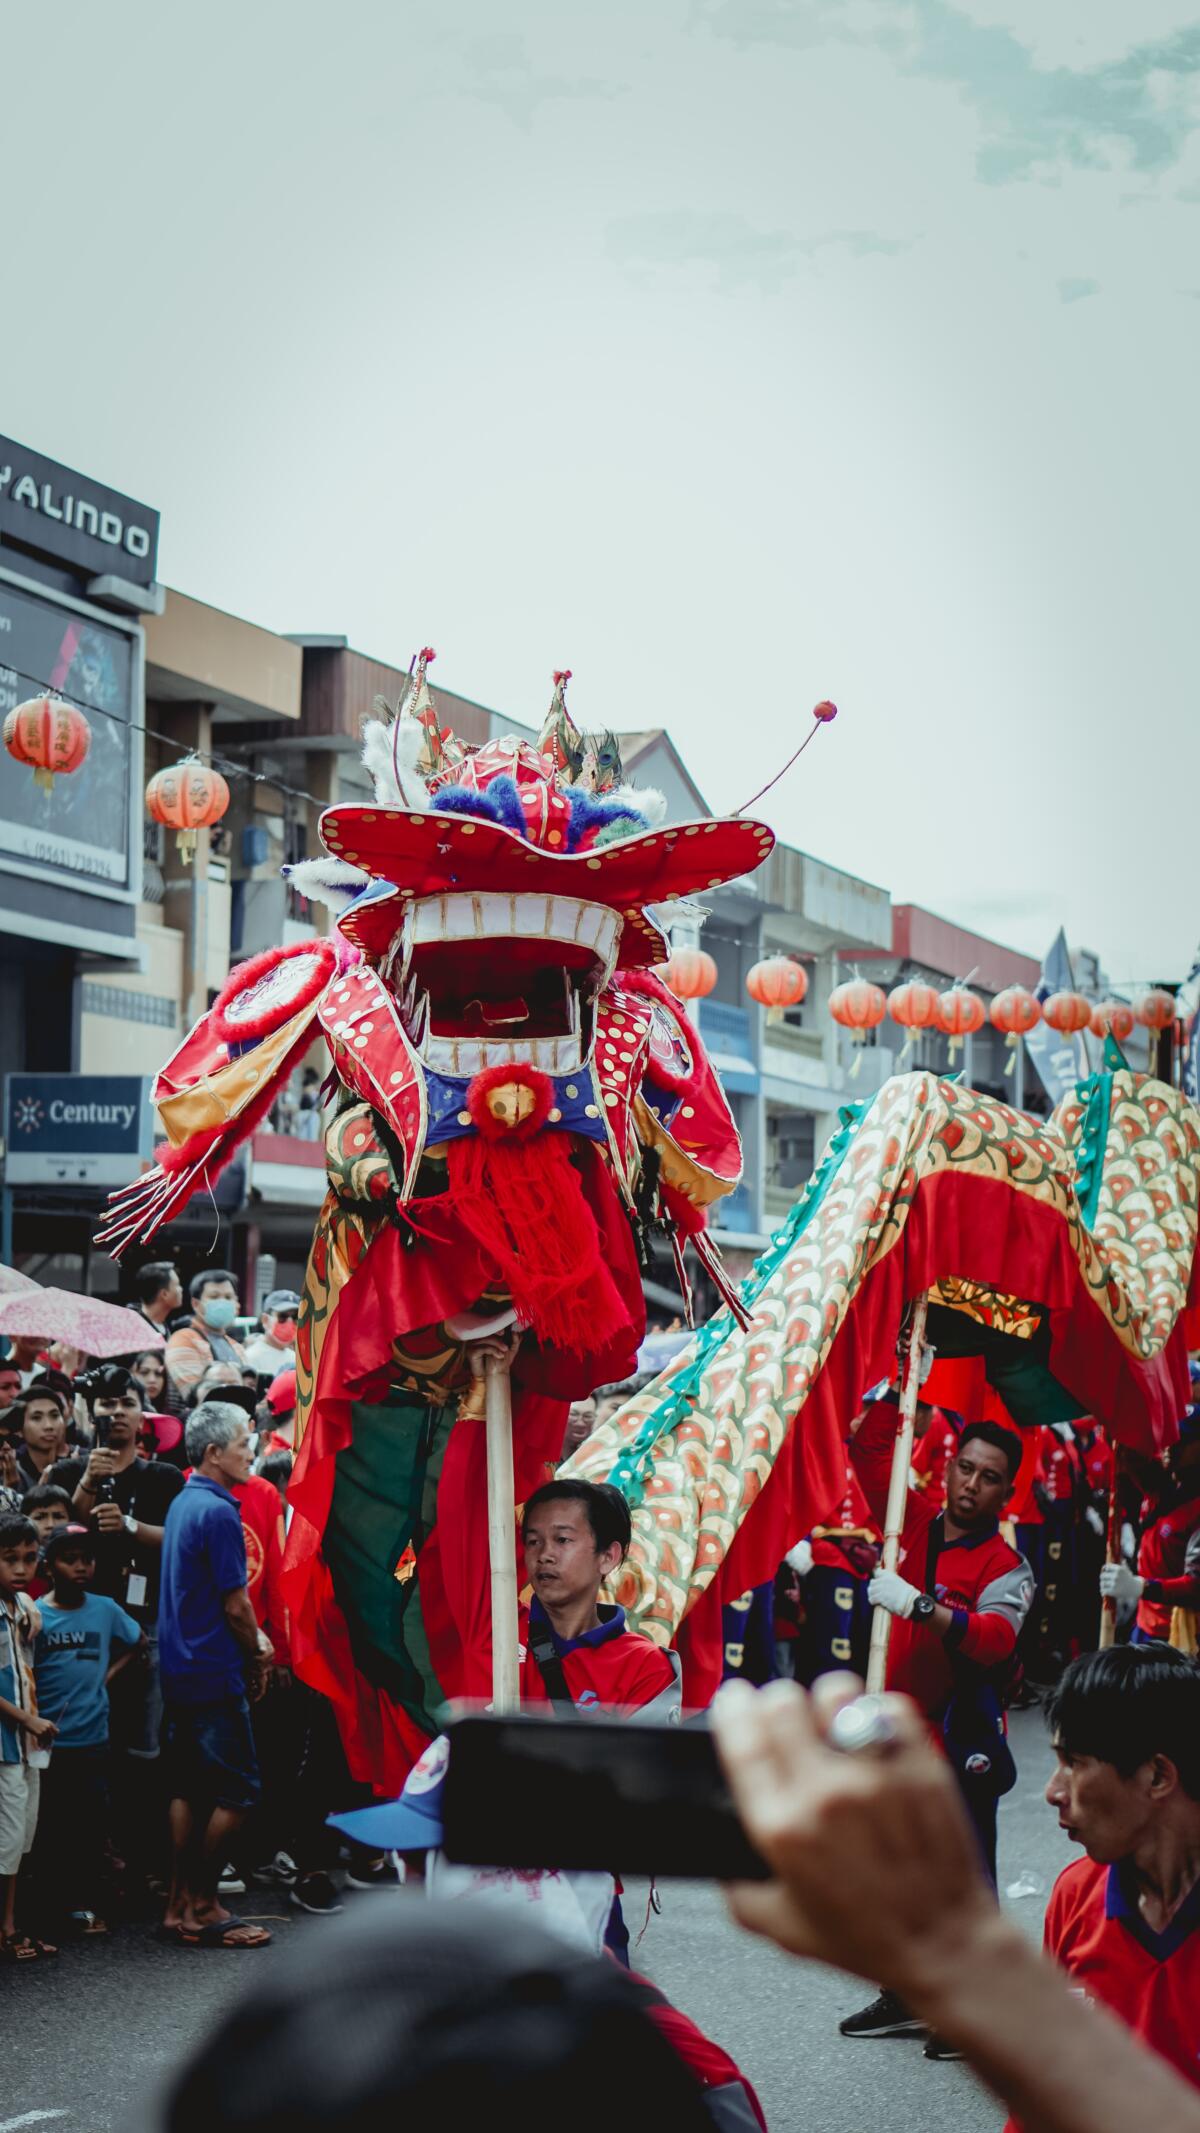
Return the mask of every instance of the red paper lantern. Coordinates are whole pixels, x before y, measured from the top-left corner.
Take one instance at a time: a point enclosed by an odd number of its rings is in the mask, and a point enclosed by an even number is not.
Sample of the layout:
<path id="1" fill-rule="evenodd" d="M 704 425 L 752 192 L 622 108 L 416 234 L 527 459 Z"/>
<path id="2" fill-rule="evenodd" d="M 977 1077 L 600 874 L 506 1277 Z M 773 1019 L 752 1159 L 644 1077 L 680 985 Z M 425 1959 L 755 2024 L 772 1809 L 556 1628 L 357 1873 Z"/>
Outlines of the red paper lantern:
<path id="1" fill-rule="evenodd" d="M 35 784 L 50 793 L 55 776 L 75 773 L 86 759 L 90 746 L 91 730 L 85 714 L 76 707 L 48 695 L 25 701 L 11 709 L 4 720 L 3 743 L 13 759 L 33 767 Z"/>
<path id="2" fill-rule="evenodd" d="M 956 985 L 941 994 L 938 1001 L 937 1027 L 950 1037 L 949 1060 L 953 1063 L 967 1036 L 977 1031 L 983 1024 L 985 1017 L 984 1005 L 978 996 L 962 985 Z"/>
<path id="3" fill-rule="evenodd" d="M 1091 1013 L 1090 1024 L 1092 1032 L 1099 1037 L 1110 1035 L 1120 1042 L 1126 1041 L 1135 1029 L 1136 1019 L 1133 1009 L 1127 1003 L 1113 1000 L 1096 1004 Z"/>
<path id="4" fill-rule="evenodd" d="M 664 980 L 671 992 L 679 999 L 685 1001 L 708 996 L 714 989 L 717 979 L 717 966 L 711 955 L 701 949 L 683 948 L 674 952 L 663 971 Z"/>
<path id="5" fill-rule="evenodd" d="M 1006 1049 L 1005 1072 L 1014 1071 L 1019 1042 L 1042 1018 L 1041 1004 L 1026 987 L 1015 985 L 1004 989 L 993 999 L 988 1012 L 993 1026 L 1006 1035 Z"/>
<path id="6" fill-rule="evenodd" d="M 900 1058 L 914 1045 L 918 1031 L 936 1027 L 938 1012 L 938 996 L 934 987 L 922 981 L 909 980 L 893 988 L 887 997 L 887 1007 L 892 1019 L 906 1031 Z"/>
<path id="7" fill-rule="evenodd" d="M 1043 1015 L 1046 1023 L 1064 1036 L 1071 1036 L 1089 1027 L 1092 1009 L 1091 1002 L 1080 993 L 1069 990 L 1055 992 L 1044 1002 Z"/>
<path id="8" fill-rule="evenodd" d="M 746 979 L 746 989 L 751 998 L 767 1009 L 767 1023 L 776 1024 L 781 1021 L 785 1009 L 800 1004 L 808 991 L 808 976 L 803 966 L 783 954 L 760 960 L 750 970 Z"/>
<path id="9" fill-rule="evenodd" d="M 228 809 L 230 796 L 226 782 L 220 774 L 196 759 L 187 759 L 158 772 L 149 782 L 145 794 L 147 810 L 154 820 L 177 831 L 176 843 L 184 863 L 190 863 L 197 843 L 199 830 L 218 822 Z"/>
<path id="10" fill-rule="evenodd" d="M 1173 995 L 1161 988 L 1151 988 L 1138 995 L 1133 1004 L 1133 1010 L 1137 1021 L 1149 1029 L 1160 1031 L 1166 1028 L 1174 1021 L 1176 1014 L 1176 1005 Z"/>
<path id="11" fill-rule="evenodd" d="M 867 1032 L 881 1022 L 886 1011 L 885 995 L 880 987 L 871 982 L 857 978 L 838 985 L 829 996 L 829 1009 L 832 1017 L 839 1025 L 850 1031 L 853 1045 L 857 1048 L 850 1072 L 852 1078 L 858 1074 Z"/>

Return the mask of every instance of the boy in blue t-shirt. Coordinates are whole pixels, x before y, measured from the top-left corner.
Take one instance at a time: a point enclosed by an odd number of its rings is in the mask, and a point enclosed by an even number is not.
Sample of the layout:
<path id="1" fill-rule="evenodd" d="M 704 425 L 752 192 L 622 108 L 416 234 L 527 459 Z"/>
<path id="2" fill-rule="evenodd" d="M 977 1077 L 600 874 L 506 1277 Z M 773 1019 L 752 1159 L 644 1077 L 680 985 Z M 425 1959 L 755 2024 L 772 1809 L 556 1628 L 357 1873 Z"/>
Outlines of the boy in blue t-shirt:
<path id="1" fill-rule="evenodd" d="M 44 1773 L 33 1868 L 46 1924 L 94 1936 L 107 1931 L 100 1909 L 108 1804 L 109 1682 L 146 1641 L 140 1627 L 113 1599 L 88 1591 L 95 1569 L 95 1543 L 87 1527 L 70 1524 L 53 1529 L 44 1546 L 44 1562 L 53 1590 L 41 1600 L 42 1627 L 33 1651 L 38 1707 L 58 1727 L 49 1766 Z"/>

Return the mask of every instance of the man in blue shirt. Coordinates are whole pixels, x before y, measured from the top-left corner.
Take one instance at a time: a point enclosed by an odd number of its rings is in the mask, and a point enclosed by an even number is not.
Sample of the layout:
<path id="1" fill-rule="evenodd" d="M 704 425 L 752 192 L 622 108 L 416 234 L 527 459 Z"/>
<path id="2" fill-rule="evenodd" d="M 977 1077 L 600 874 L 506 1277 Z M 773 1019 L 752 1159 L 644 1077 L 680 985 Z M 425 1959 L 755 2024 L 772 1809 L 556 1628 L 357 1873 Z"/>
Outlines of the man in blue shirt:
<path id="1" fill-rule="evenodd" d="M 273 1654 L 269 1639 L 259 1630 L 249 1595 L 243 1528 L 232 1488 L 250 1475 L 251 1449 L 245 1411 L 229 1402 L 210 1400 L 201 1404 L 187 1423 L 186 1447 L 193 1474 L 168 1511 L 164 1533 L 159 1615 L 160 1660 L 166 1711 L 165 1741 L 171 1794 L 172 1875 L 162 1932 L 191 1945 L 226 1948 L 266 1945 L 271 1934 L 232 1915 L 218 1902 L 217 1879 L 239 1827 L 260 1796 L 260 1781 L 247 1697 L 262 1694 Z"/>
<path id="2" fill-rule="evenodd" d="M 39 1902 L 45 1912 L 44 1931 L 70 1930 L 91 1936 L 106 1932 L 101 1900 L 109 1790 L 109 1682 L 146 1641 L 140 1626 L 112 1599 L 88 1590 L 96 1570 L 96 1542 L 86 1525 L 69 1523 L 54 1528 L 44 1545 L 43 1558 L 53 1589 L 41 1602 L 42 1627 L 33 1649 L 38 1706 L 57 1728 L 51 1760 L 43 1775 L 33 1864 Z"/>

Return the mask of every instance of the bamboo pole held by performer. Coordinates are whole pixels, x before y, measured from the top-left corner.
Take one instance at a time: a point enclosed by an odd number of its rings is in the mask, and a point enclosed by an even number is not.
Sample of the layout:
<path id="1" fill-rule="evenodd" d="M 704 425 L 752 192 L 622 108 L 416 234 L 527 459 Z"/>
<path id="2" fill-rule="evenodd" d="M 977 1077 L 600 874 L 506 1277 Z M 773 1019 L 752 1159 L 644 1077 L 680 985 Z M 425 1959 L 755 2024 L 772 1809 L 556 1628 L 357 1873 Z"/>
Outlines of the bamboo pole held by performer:
<path id="1" fill-rule="evenodd" d="M 906 1511 L 928 1301 L 924 1293 L 913 1305 L 900 1406 L 900 1421 L 894 1447 L 887 1502 L 881 1568 L 895 1572 Z M 878 1606 L 873 1611 L 866 1682 L 867 1692 L 878 1693 L 884 1689 L 892 1621 L 891 1613 Z"/>
<path id="2" fill-rule="evenodd" d="M 1118 1446 L 1112 1445 L 1112 1467 L 1106 1533 L 1105 1565 L 1117 1563 L 1120 1559 L 1120 1519 L 1118 1482 L 1120 1450 Z M 1098 1641 L 1098 1648 L 1102 1650 L 1112 1647 L 1115 1642 L 1117 1621 L 1117 1605 L 1115 1599 L 1106 1598 L 1101 1601 L 1101 1614 Z"/>
<path id="3" fill-rule="evenodd" d="M 511 1355 L 489 1352 L 484 1356 L 488 1518 L 491 1588 L 493 1707 L 497 1713 L 512 1713 L 519 1709 L 518 1624 L 518 1596 L 514 1522 L 514 1476 L 510 1371 Z"/>

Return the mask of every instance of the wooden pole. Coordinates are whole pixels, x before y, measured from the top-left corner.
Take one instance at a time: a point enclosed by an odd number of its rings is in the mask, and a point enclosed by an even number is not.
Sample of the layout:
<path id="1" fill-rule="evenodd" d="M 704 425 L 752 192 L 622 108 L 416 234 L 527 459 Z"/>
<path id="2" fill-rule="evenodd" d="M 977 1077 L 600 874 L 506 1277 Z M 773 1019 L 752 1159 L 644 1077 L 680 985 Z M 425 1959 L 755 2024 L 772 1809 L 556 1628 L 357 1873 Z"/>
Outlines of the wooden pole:
<path id="1" fill-rule="evenodd" d="M 1120 1561 L 1119 1535 L 1120 1531 L 1120 1515 L 1118 1499 L 1119 1449 L 1114 1443 L 1106 1535 L 1105 1565 Z M 1098 1649 L 1109 1649 L 1115 1643 L 1117 1614 L 1116 1602 L 1112 1598 L 1101 1601 L 1101 1612 L 1098 1643 Z"/>
<path id="2" fill-rule="evenodd" d="M 895 1572 L 906 1509 L 928 1300 L 924 1294 L 914 1303 L 900 1406 L 900 1420 L 894 1448 L 887 1503 L 881 1568 Z M 892 1616 L 883 1607 L 877 1607 L 873 1613 L 866 1683 L 868 1693 L 879 1693 L 884 1689 Z"/>
<path id="3" fill-rule="evenodd" d="M 510 1356 L 489 1353 L 484 1357 L 488 1517 L 491 1589 L 493 1676 L 493 1709 L 498 1713 L 512 1713 L 519 1709 L 518 1626 L 518 1598 L 514 1520 L 514 1480 L 510 1370 Z"/>

